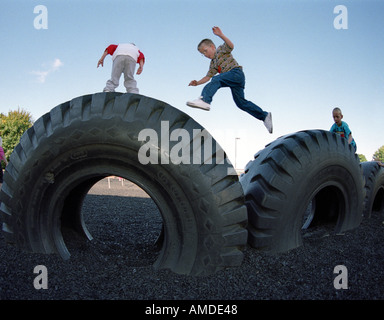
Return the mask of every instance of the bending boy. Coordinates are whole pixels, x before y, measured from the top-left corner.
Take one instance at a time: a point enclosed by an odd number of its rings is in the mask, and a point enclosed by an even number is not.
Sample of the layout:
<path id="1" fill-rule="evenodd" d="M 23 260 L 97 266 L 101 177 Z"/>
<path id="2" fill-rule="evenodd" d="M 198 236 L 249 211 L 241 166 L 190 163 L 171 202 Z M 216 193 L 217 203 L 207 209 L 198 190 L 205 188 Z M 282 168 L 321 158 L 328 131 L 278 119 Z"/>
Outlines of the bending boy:
<path id="1" fill-rule="evenodd" d="M 114 92 L 117 87 L 118 87 L 121 74 L 124 74 L 124 85 L 127 92 L 132 93 L 139 93 L 139 89 L 137 87 L 137 83 L 134 78 L 134 74 L 136 66 L 136 63 L 139 63 L 139 67 L 136 73 L 137 75 L 141 74 L 144 66 L 145 58 L 142 52 L 132 43 L 128 43 L 128 44 L 110 45 L 106 48 L 102 56 L 98 62 L 97 67 L 99 67 L 99 65 L 103 66 L 104 60 L 109 53 L 112 57 L 113 62 L 111 75 L 111 79 L 107 81 L 106 86 L 103 91 L 106 92 Z"/>
<path id="2" fill-rule="evenodd" d="M 258 106 L 250 101 L 246 100 L 244 96 L 245 78 L 242 68 L 233 57 L 231 53 L 234 47 L 233 43 L 225 36 L 219 27 L 212 27 L 213 33 L 223 40 L 224 44 L 216 48 L 211 39 L 205 39 L 200 42 L 198 46 L 198 51 L 206 57 L 211 59 L 209 70 L 206 76 L 199 80 L 194 80 L 189 83 L 189 86 L 195 86 L 210 82 L 203 88 L 201 96 L 195 100 L 186 102 L 188 106 L 198 108 L 209 111 L 212 99 L 217 90 L 223 87 L 230 87 L 234 101 L 240 109 L 250 114 L 263 122 L 270 134 L 273 132 L 272 117 L 271 113 L 264 111 Z"/>

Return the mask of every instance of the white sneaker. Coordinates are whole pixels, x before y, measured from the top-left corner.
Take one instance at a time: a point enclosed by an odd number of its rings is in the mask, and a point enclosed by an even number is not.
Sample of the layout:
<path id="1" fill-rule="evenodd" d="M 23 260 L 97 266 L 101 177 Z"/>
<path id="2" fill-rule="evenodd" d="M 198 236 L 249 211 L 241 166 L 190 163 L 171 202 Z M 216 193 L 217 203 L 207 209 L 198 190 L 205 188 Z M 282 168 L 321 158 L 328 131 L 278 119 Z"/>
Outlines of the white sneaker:
<path id="1" fill-rule="evenodd" d="M 264 121 L 264 124 L 268 131 L 268 132 L 272 134 L 273 130 L 272 118 L 272 114 L 269 112 L 267 116 Z"/>
<path id="2" fill-rule="evenodd" d="M 187 104 L 190 107 L 199 108 L 208 111 L 210 110 L 210 104 L 207 103 L 202 100 L 202 97 L 199 97 L 199 98 L 192 101 L 187 101 L 186 105 Z"/>

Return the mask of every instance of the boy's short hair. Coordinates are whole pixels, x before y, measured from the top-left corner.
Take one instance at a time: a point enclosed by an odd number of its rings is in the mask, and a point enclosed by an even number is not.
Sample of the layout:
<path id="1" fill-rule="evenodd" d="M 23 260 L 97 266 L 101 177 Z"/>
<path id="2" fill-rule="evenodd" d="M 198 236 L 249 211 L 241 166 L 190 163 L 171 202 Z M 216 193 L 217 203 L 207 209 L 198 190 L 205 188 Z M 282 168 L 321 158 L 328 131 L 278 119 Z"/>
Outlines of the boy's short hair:
<path id="1" fill-rule="evenodd" d="M 337 112 L 341 114 L 342 114 L 342 112 L 340 108 L 339 107 L 335 107 L 332 112 Z"/>
<path id="2" fill-rule="evenodd" d="M 215 45 L 211 39 L 204 39 L 198 44 L 197 49 L 199 50 L 202 45 L 208 46 L 212 45 L 215 46 Z"/>

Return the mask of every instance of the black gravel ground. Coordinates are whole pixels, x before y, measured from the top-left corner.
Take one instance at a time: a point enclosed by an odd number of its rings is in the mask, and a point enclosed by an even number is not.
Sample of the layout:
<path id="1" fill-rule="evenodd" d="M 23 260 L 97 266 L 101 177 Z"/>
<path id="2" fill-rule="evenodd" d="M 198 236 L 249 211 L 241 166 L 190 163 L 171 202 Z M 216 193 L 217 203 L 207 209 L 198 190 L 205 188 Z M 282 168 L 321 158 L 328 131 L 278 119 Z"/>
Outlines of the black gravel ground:
<path id="1" fill-rule="evenodd" d="M 154 244 L 159 233 L 161 225 L 160 216 L 152 200 L 136 186 L 129 182 L 111 178 L 109 189 L 107 178 L 94 186 L 88 195 L 83 208 L 88 229 L 95 238 L 91 241 L 83 241 L 77 236 L 68 232 L 64 235 L 72 257 L 66 261 L 55 255 L 25 253 L 5 243 L 3 235 L 0 235 L 0 300 L 147 300 L 206 300 L 382 300 L 384 296 L 384 213 L 374 213 L 370 219 L 364 219 L 360 227 L 339 236 L 325 229 L 317 229 L 307 236 L 302 247 L 283 254 L 273 255 L 250 248 L 245 248 L 243 264 L 239 267 L 222 270 L 213 275 L 205 277 L 194 277 L 175 274 L 168 270 L 154 270 L 152 264 L 157 256 L 158 250 Z M 48 289 L 38 289 L 34 288 L 34 281 L 38 274 L 33 271 L 37 265 L 45 265 L 48 273 Z M 334 282 L 338 274 L 334 273 L 334 268 L 341 264 L 347 268 L 347 289 L 335 289 Z"/>

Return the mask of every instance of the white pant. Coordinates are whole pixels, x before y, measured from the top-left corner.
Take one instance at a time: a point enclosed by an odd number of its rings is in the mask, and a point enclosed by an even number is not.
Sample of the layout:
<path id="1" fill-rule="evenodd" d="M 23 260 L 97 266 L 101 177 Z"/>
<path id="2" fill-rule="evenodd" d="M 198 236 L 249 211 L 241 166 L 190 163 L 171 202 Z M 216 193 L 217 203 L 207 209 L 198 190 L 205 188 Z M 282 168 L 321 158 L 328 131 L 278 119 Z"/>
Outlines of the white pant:
<path id="1" fill-rule="evenodd" d="M 106 86 L 103 91 L 106 92 L 114 92 L 119 85 L 119 81 L 122 73 L 124 73 L 124 85 L 128 93 L 139 93 L 139 89 L 137 87 L 137 83 L 134 77 L 135 70 L 136 66 L 136 61 L 131 56 L 125 55 L 119 55 L 114 59 L 112 68 L 111 79 L 107 81 Z"/>

